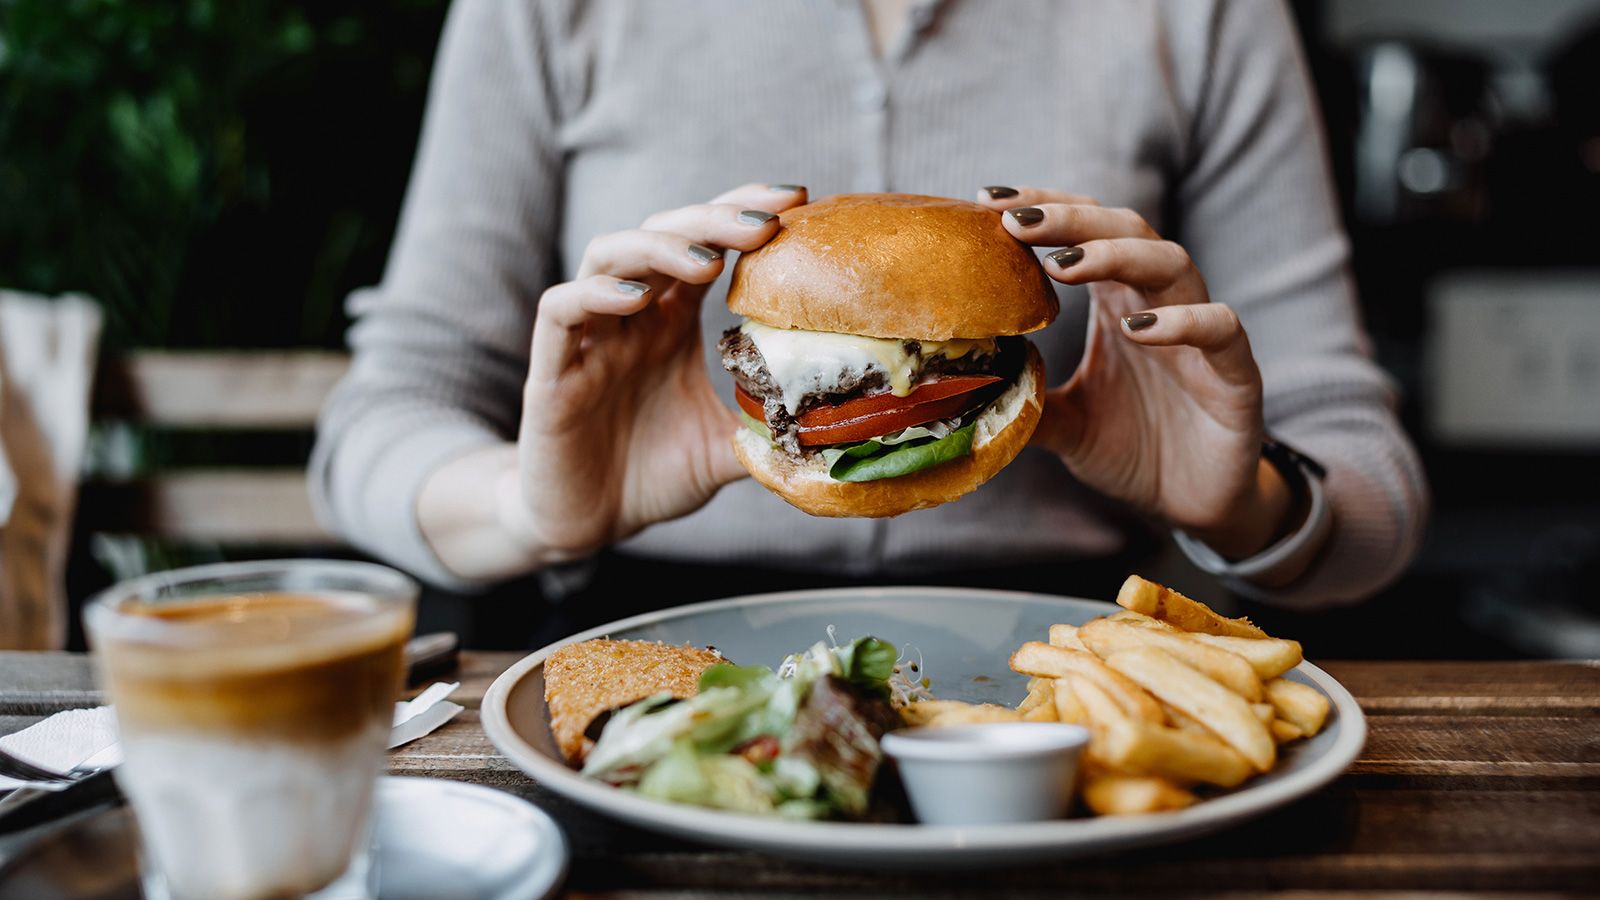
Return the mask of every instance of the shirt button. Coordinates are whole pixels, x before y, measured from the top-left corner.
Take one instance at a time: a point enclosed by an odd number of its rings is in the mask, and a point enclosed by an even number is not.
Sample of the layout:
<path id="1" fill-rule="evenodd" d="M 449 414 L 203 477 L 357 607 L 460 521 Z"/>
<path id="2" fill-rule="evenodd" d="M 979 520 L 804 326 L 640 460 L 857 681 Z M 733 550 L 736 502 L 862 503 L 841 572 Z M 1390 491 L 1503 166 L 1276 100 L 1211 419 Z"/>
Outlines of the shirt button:
<path id="1" fill-rule="evenodd" d="M 858 111 L 865 113 L 876 112 L 886 108 L 888 96 L 887 92 L 882 85 L 875 83 L 866 83 L 859 86 L 855 93 L 855 100 Z"/>

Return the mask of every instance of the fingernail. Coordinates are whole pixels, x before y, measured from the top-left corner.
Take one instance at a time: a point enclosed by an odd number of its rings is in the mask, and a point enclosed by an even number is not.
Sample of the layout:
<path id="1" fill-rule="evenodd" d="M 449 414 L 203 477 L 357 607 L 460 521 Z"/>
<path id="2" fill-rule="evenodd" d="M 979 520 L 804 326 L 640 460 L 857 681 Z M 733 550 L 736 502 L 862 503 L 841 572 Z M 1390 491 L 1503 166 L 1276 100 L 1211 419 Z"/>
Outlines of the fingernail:
<path id="1" fill-rule="evenodd" d="M 616 288 L 621 292 L 633 296 L 641 296 L 650 290 L 650 286 L 642 282 L 629 280 L 621 280 L 616 283 Z"/>
<path id="2" fill-rule="evenodd" d="M 1036 225 L 1044 220 L 1045 216 L 1043 210 L 1033 207 L 1022 207 L 1006 211 L 1020 226 L 1027 227 Z"/>
<path id="3" fill-rule="evenodd" d="M 773 184 L 768 186 L 770 190 L 777 192 L 796 193 L 806 191 L 806 187 L 802 185 L 790 184 Z"/>
<path id="4" fill-rule="evenodd" d="M 737 219 L 741 224 L 751 226 L 761 226 L 778 217 L 776 215 L 768 212 L 757 210 L 744 210 L 738 214 Z"/>
<path id="5" fill-rule="evenodd" d="M 699 244 L 690 244 L 687 249 L 688 254 L 697 262 L 702 265 L 708 265 L 722 257 L 721 251 Z"/>
<path id="6" fill-rule="evenodd" d="M 1079 247 L 1067 247 L 1048 253 L 1047 257 L 1059 267 L 1064 269 L 1076 264 L 1084 258 L 1084 251 Z"/>
<path id="7" fill-rule="evenodd" d="M 1015 189 L 1007 186 L 987 186 L 982 188 L 989 196 L 990 198 L 996 200 L 1017 197 L 1019 192 Z"/>
<path id="8" fill-rule="evenodd" d="M 1144 312 L 1130 315 L 1123 318 L 1123 322 L 1129 331 L 1139 331 L 1150 327 L 1156 324 L 1157 320 L 1157 314 L 1149 312 Z"/>

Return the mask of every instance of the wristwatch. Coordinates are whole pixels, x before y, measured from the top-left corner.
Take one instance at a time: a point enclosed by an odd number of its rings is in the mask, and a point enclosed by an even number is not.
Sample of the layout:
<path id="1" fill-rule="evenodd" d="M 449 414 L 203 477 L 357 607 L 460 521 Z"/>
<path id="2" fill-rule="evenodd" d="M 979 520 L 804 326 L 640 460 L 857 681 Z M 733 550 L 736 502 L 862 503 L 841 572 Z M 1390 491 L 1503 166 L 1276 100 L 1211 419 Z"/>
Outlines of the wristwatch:
<path id="1" fill-rule="evenodd" d="M 1297 481 L 1304 484 L 1306 474 L 1323 481 L 1327 474 L 1325 467 L 1313 458 L 1268 435 L 1263 440 L 1261 453 L 1263 458 L 1274 465 L 1287 481 L 1293 484 Z"/>
<path id="2" fill-rule="evenodd" d="M 1270 583 L 1278 580 L 1276 574 L 1292 567 L 1297 571 L 1304 568 L 1308 557 L 1319 551 L 1331 530 L 1332 512 L 1324 494 L 1323 483 L 1327 476 L 1327 469 L 1317 460 L 1268 435 L 1263 441 L 1261 456 L 1278 470 L 1293 493 L 1293 509 L 1297 512 L 1304 511 L 1298 527 L 1253 556 L 1238 560 L 1229 560 L 1199 540 L 1180 530 L 1174 532 L 1174 537 L 1180 549 L 1202 570 L 1220 577 L 1234 590 L 1247 595 L 1257 595 L 1262 592 L 1252 582 Z"/>

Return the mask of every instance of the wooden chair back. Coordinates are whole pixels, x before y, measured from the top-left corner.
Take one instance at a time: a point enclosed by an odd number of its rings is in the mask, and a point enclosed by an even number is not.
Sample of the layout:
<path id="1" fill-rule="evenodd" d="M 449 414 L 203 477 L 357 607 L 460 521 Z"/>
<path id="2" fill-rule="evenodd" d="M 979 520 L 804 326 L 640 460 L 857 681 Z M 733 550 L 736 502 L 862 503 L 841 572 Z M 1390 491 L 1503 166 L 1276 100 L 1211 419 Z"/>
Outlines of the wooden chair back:
<path id="1" fill-rule="evenodd" d="M 98 424 L 120 421 L 162 430 L 310 432 L 325 397 L 348 367 L 347 354 L 322 350 L 199 352 L 145 350 L 102 360 L 93 397 L 93 418 Z M 179 543 L 264 546 L 336 546 L 340 543 L 316 522 L 310 505 L 303 459 L 298 466 L 252 467 L 221 462 L 203 467 L 150 471 L 125 479 L 92 474 L 84 484 L 79 505 L 79 527 L 93 533 L 132 534 Z"/>

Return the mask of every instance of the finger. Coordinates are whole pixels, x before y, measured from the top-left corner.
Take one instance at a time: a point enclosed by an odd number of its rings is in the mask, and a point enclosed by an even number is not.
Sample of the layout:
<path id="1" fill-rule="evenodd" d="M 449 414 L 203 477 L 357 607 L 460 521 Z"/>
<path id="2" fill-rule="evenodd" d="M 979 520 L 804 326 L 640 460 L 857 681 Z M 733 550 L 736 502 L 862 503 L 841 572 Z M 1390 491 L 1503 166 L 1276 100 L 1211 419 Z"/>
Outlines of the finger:
<path id="1" fill-rule="evenodd" d="M 1101 281 L 1113 281 L 1150 291 L 1161 292 L 1194 278 L 1197 289 L 1204 284 L 1198 280 L 1198 271 L 1184 248 L 1175 242 L 1135 238 L 1111 238 L 1089 241 L 1045 255 L 1045 272 L 1055 280 L 1065 284 L 1078 285 Z M 1200 302 L 1206 298 L 1202 287 L 1189 302 Z"/>
<path id="2" fill-rule="evenodd" d="M 566 369 L 581 346 L 585 325 L 603 319 L 634 315 L 649 306 L 657 292 L 642 282 L 621 279 L 607 275 L 597 275 L 552 286 L 541 296 L 537 309 L 530 358 L 530 376 L 552 380 Z"/>
<path id="3" fill-rule="evenodd" d="M 694 284 L 708 284 L 721 273 L 723 266 L 722 251 L 701 241 L 716 242 L 709 237 L 718 233 L 716 228 L 704 228 L 692 234 L 670 233 L 638 229 L 612 233 L 595 238 L 587 247 L 577 275 L 580 279 L 599 274 L 611 275 L 622 279 L 640 279 L 657 274 Z"/>
<path id="4" fill-rule="evenodd" d="M 1231 383 L 1248 383 L 1259 381 L 1259 370 L 1253 358 L 1247 335 L 1236 313 L 1228 305 L 1217 303 L 1198 303 L 1160 307 L 1127 316 L 1122 319 L 1122 328 L 1126 337 L 1136 343 L 1148 346 L 1190 346 L 1199 349 L 1220 377 Z"/>
<path id="5" fill-rule="evenodd" d="M 673 233 L 690 237 L 698 242 L 725 248 L 752 250 L 767 242 L 778 231 L 780 224 L 778 214 L 763 210 L 747 208 L 739 204 L 718 203 L 689 206 L 657 213 L 646 219 L 642 226 L 642 230 Z"/>
<path id="6" fill-rule="evenodd" d="M 1033 206 L 1024 206 L 1008 209 L 1002 217 L 1003 226 L 1017 239 L 1032 245 L 1077 245 L 1091 240 L 1121 237 L 1155 239 L 1160 237 L 1140 214 L 1130 209 L 1073 204 L 1044 203 Z"/>
<path id="7" fill-rule="evenodd" d="M 1023 186 L 1010 186 L 994 185 L 981 188 L 977 191 L 977 201 L 981 204 L 999 210 L 1049 203 L 1098 206 L 1099 202 L 1090 196 L 1048 189 Z"/>
<path id="8" fill-rule="evenodd" d="M 772 212 L 778 212 L 807 203 L 809 198 L 808 190 L 804 185 L 788 184 L 771 184 L 753 183 L 741 186 L 724 193 L 713 199 L 712 203 L 725 203 Z"/>
<path id="9" fill-rule="evenodd" d="M 1075 396 L 1067 391 L 1057 389 L 1047 392 L 1040 420 L 1029 440 L 1029 444 L 1065 455 L 1077 447 L 1084 429 L 1082 409 L 1074 400 Z"/>
<path id="10" fill-rule="evenodd" d="M 711 486 L 715 489 L 748 476 L 749 472 L 739 460 L 733 448 L 734 444 L 733 435 L 743 426 L 732 412 L 724 408 L 722 417 L 717 427 L 717 438 L 709 442 L 710 457 L 707 462 Z"/>

